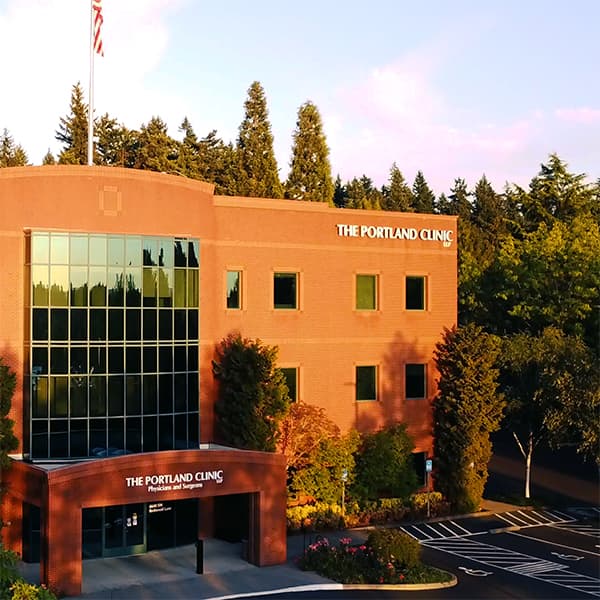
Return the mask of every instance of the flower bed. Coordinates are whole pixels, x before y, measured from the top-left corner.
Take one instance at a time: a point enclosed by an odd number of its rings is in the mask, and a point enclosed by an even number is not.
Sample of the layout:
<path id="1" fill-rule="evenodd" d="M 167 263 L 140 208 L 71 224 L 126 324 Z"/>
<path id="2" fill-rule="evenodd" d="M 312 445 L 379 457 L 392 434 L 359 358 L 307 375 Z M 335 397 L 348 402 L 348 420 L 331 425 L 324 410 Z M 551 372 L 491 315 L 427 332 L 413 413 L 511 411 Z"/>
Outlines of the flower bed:
<path id="1" fill-rule="evenodd" d="M 344 584 L 393 584 L 438 583 L 450 581 L 453 577 L 448 573 L 426 565 L 418 561 L 411 561 L 411 567 L 391 554 L 385 556 L 368 542 L 361 544 L 353 544 L 351 538 L 341 538 L 337 545 L 331 544 L 327 538 L 321 538 L 307 548 L 299 563 L 301 569 L 314 571 L 325 577 Z"/>

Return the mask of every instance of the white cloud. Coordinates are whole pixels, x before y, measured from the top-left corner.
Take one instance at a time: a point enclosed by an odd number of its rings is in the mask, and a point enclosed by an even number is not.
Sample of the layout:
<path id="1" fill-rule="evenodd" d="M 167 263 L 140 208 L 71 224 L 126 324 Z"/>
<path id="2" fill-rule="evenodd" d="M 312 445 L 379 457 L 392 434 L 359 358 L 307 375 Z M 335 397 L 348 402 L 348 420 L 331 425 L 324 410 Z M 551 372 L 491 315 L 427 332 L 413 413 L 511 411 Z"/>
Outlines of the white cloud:
<path id="1" fill-rule="evenodd" d="M 578 124 L 585 124 L 600 123 L 600 109 L 596 109 L 588 107 L 578 107 L 576 108 L 562 108 L 554 110 L 554 114 L 558 119 Z"/>

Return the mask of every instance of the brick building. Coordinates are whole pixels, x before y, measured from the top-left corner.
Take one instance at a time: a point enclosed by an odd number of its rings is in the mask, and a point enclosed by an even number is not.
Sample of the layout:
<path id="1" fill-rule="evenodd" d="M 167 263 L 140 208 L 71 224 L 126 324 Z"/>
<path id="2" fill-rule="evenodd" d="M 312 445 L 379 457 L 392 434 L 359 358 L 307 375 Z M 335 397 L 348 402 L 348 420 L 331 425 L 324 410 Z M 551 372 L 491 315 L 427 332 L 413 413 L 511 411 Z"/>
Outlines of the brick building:
<path id="1" fill-rule="evenodd" d="M 0 355 L 18 376 L 11 415 L 20 444 L 11 469 L 2 474 L 8 489 L 2 509 L 4 544 L 33 561 L 40 560 L 42 580 L 70 595 L 81 591 L 81 558 L 121 555 L 188 543 L 200 536 L 218 535 L 219 515 L 229 498 L 245 498 L 249 561 L 261 566 L 285 561 L 285 467 L 282 456 L 222 448 L 213 444 L 215 386 L 210 365 L 216 344 L 232 331 L 279 347 L 279 359 L 294 400 L 322 406 L 342 430 L 370 431 L 395 422 L 406 422 L 420 461 L 432 452 L 430 403 L 436 389 L 432 352 L 444 329 L 456 322 L 456 217 L 338 209 L 311 202 L 214 196 L 212 185 L 175 176 L 114 168 L 48 166 L 0 169 Z"/>

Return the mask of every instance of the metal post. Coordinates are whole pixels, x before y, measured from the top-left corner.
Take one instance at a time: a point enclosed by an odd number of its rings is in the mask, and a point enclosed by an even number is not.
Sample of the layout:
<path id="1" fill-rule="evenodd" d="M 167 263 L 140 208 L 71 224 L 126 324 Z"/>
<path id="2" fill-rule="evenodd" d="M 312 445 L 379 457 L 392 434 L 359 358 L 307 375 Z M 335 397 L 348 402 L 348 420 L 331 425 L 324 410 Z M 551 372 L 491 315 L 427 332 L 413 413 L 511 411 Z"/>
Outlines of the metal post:
<path id="1" fill-rule="evenodd" d="M 427 518 L 430 518 L 430 483 L 429 472 L 426 472 L 426 477 L 427 497 Z"/>
<path id="2" fill-rule="evenodd" d="M 197 539 L 196 544 L 196 574 L 203 574 L 203 539 Z"/>

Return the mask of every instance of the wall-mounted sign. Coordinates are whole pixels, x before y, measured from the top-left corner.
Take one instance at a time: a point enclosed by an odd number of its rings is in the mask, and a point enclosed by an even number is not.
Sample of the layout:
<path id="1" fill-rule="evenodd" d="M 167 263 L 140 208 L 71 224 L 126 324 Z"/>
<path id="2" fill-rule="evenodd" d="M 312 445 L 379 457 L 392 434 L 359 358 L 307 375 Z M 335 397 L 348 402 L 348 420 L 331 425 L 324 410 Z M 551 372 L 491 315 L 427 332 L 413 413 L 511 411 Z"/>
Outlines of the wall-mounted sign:
<path id="1" fill-rule="evenodd" d="M 201 488 L 208 482 L 213 482 L 216 484 L 222 484 L 224 480 L 223 469 L 209 471 L 185 472 L 126 477 L 124 478 L 127 488 L 147 487 L 147 492 L 154 493 L 165 491 L 190 490 Z"/>
<path id="2" fill-rule="evenodd" d="M 408 228 L 384 226 L 360 225 L 356 224 L 336 224 L 338 237 L 345 237 L 379 239 L 404 240 L 418 240 L 436 242 L 441 242 L 444 247 L 449 247 L 452 243 L 454 234 L 453 230 L 448 230 L 425 228 Z"/>

